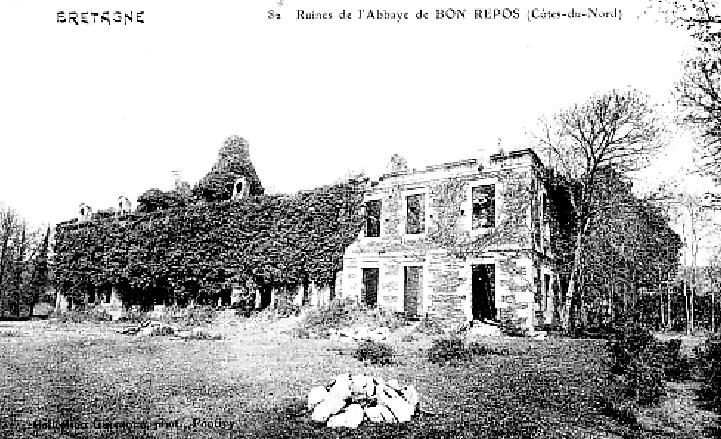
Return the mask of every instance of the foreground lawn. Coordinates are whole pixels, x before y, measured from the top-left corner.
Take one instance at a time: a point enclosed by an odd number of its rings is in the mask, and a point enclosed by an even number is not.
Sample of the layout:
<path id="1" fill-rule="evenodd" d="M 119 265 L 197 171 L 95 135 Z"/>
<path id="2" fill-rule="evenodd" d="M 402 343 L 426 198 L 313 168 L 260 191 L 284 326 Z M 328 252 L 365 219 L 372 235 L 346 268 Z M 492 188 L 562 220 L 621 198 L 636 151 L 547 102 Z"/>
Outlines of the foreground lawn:
<path id="1" fill-rule="evenodd" d="M 229 329 L 227 339 L 219 341 L 186 341 L 157 337 L 131 337 L 115 334 L 112 326 L 34 323 L 33 327 L 15 335 L 0 337 L 0 437 L 223 437 L 411 437 L 418 438 L 465 437 L 535 437 L 604 438 L 640 435 L 602 414 L 602 400 L 607 396 L 604 378 L 607 360 L 602 341 L 555 339 L 539 341 L 509 338 L 488 342 L 509 349 L 511 355 L 479 357 L 463 366 L 439 366 L 428 362 L 423 343 L 406 343 L 399 347 L 400 364 L 383 367 L 367 367 L 343 352 L 339 343 L 325 340 L 296 340 L 266 325 L 239 326 Z M 311 422 L 305 409 L 305 396 L 311 387 L 328 382 L 333 376 L 348 371 L 398 379 L 403 384 L 414 384 L 420 393 L 422 413 L 405 425 L 363 426 L 357 430 L 330 430 Z"/>

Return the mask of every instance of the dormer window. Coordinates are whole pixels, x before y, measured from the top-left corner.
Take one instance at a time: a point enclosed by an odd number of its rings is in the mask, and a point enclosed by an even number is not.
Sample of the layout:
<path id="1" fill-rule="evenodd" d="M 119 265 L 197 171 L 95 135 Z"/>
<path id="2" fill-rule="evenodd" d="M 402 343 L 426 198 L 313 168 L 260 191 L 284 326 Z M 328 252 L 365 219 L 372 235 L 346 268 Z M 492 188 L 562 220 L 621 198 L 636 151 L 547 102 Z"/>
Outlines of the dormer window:
<path id="1" fill-rule="evenodd" d="M 232 199 L 236 200 L 244 198 L 248 192 L 248 187 L 246 179 L 243 177 L 239 177 L 235 182 L 233 186 L 233 192 Z"/>

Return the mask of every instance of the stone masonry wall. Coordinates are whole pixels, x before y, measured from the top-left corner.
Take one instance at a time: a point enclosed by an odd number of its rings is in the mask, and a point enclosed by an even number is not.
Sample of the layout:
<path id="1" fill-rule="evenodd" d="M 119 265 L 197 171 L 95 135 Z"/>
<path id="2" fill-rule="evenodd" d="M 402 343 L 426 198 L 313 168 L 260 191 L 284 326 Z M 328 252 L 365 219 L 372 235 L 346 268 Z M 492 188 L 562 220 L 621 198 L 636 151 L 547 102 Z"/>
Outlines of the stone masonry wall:
<path id="1" fill-rule="evenodd" d="M 476 263 L 494 263 L 496 272 L 495 287 L 497 318 L 505 323 L 529 328 L 535 319 L 532 314 L 535 288 L 533 277 L 533 237 L 531 227 L 531 188 L 533 167 L 530 158 L 507 164 L 501 163 L 480 171 L 475 165 L 426 173 L 402 175 L 384 180 L 368 191 L 366 200 L 381 200 L 381 236 L 372 238 L 361 236 L 347 249 L 344 260 L 343 283 L 343 297 L 360 297 L 363 267 L 379 267 L 379 304 L 402 312 L 404 296 L 404 265 L 423 265 L 423 312 L 455 322 L 466 321 L 471 318 L 471 266 Z M 471 230 L 472 205 L 471 188 L 480 184 L 496 184 L 496 227 L 483 231 Z M 413 193 L 425 193 L 425 233 L 418 235 L 405 235 L 405 196 Z"/>

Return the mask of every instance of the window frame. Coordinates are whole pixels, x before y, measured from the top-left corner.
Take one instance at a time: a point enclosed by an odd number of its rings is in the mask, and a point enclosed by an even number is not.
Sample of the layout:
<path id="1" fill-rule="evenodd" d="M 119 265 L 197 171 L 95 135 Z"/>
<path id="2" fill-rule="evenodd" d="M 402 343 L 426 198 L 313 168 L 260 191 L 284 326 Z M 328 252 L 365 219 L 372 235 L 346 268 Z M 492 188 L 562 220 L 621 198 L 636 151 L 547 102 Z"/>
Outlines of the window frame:
<path id="1" fill-rule="evenodd" d="M 414 238 L 415 237 L 425 237 L 427 234 L 430 221 L 430 213 L 428 195 L 428 189 L 424 187 L 425 188 L 418 188 L 405 190 L 401 192 L 402 200 L 402 220 L 399 225 L 402 229 L 401 236 Z M 416 196 L 421 194 L 423 199 L 424 218 L 423 231 L 419 233 L 407 233 L 408 227 L 408 198 L 412 196 Z"/>
<path id="2" fill-rule="evenodd" d="M 499 183 L 497 178 L 489 178 L 485 179 L 481 179 L 470 181 L 467 193 L 468 218 L 466 223 L 469 231 L 473 235 L 488 233 L 496 228 L 499 222 L 499 202 L 498 189 Z M 488 186 L 493 184 L 494 188 L 494 225 L 491 227 L 485 227 L 473 228 L 473 188 L 484 186 Z"/>
<path id="3" fill-rule="evenodd" d="M 383 196 L 375 196 L 364 199 L 363 204 L 364 213 L 363 226 L 363 239 L 380 239 L 383 235 Z M 380 207 L 378 229 L 378 236 L 367 236 L 367 217 L 368 213 L 367 202 L 375 202 L 380 202 L 381 206 Z"/>

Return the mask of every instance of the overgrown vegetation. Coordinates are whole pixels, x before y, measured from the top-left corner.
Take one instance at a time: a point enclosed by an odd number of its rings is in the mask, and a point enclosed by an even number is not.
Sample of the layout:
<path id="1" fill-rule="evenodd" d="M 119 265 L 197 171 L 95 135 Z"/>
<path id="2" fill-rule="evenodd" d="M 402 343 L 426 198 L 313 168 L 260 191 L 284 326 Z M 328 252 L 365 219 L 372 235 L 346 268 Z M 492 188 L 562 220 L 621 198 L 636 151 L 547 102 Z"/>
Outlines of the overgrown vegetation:
<path id="1" fill-rule="evenodd" d="M 434 341 L 428 352 L 428 360 L 433 363 L 438 364 L 456 364 L 468 361 L 473 357 L 472 351 L 467 347 L 462 339 L 458 337 L 444 337 Z"/>
<path id="2" fill-rule="evenodd" d="M 433 363 L 444 365 L 446 364 L 455 365 L 472 360 L 475 357 L 492 355 L 505 356 L 510 354 L 507 348 L 495 348 L 479 341 L 474 341 L 467 343 L 460 337 L 454 335 L 447 337 L 443 337 L 435 340 L 428 351 L 428 360 Z"/>
<path id="3" fill-rule="evenodd" d="M 305 315 L 300 325 L 304 330 L 317 334 L 321 337 L 328 337 L 332 330 L 339 330 L 356 325 L 363 326 L 373 329 L 380 327 L 387 327 L 392 331 L 404 325 L 406 321 L 391 311 L 379 307 L 373 308 L 357 303 L 351 299 L 336 299 L 327 305 L 312 309 Z"/>
<path id="4" fill-rule="evenodd" d="M 499 348 L 491 347 L 481 342 L 475 341 L 468 344 L 468 348 L 473 356 L 479 356 L 496 355 L 503 356 L 511 354 L 507 348 Z"/>
<path id="5" fill-rule="evenodd" d="M 656 340 L 648 330 L 638 327 L 633 327 L 617 333 L 611 341 L 611 351 L 613 362 L 610 370 L 613 379 L 620 388 L 623 397 L 641 406 L 655 405 L 666 392 L 666 384 L 668 380 L 682 380 L 690 378 L 690 364 L 687 358 L 683 357 L 680 352 L 680 340 L 672 340 L 666 343 Z"/>
<path id="6" fill-rule="evenodd" d="M 361 182 L 349 182 L 300 193 L 294 196 L 252 196 L 236 201 L 223 201 L 172 208 L 151 213 L 129 215 L 84 223 L 58 224 L 55 246 L 55 286 L 72 300 L 83 299 L 87 291 L 114 286 L 119 290 L 125 303 L 186 304 L 191 300 L 201 304 L 214 302 L 233 285 L 251 285 L 260 289 L 263 297 L 269 297 L 271 288 L 292 288 L 312 282 L 319 286 L 334 286 L 336 273 L 342 268 L 342 256 L 347 246 L 356 238 L 361 226 L 359 205 L 363 187 Z"/>
<path id="7" fill-rule="evenodd" d="M 721 412 L 721 337 L 716 336 L 708 339 L 704 349 L 697 351 L 698 361 L 702 379 L 702 388 L 700 393 L 704 401 L 716 411 Z"/>
<path id="8" fill-rule="evenodd" d="M 691 372 L 692 368 L 691 363 L 687 357 L 681 354 L 681 339 L 673 339 L 666 342 L 665 374 L 668 380 L 681 381 L 689 380 L 691 377 Z"/>
<path id="9" fill-rule="evenodd" d="M 445 333 L 444 329 L 441 323 L 438 319 L 427 315 L 422 317 L 415 329 L 414 332 L 421 334 L 432 336 L 435 335 L 441 335 Z"/>
<path id="10" fill-rule="evenodd" d="M 103 310 L 91 309 L 92 310 L 76 311 L 69 311 L 60 313 L 55 316 L 58 323 L 74 323 L 97 322 L 102 322 L 111 321 L 112 317 Z"/>
<path id="11" fill-rule="evenodd" d="M 364 362 L 366 361 L 375 365 L 384 365 L 393 364 L 395 361 L 395 352 L 392 347 L 385 343 L 369 340 L 365 340 L 360 343 L 353 353 L 353 357 Z"/>

